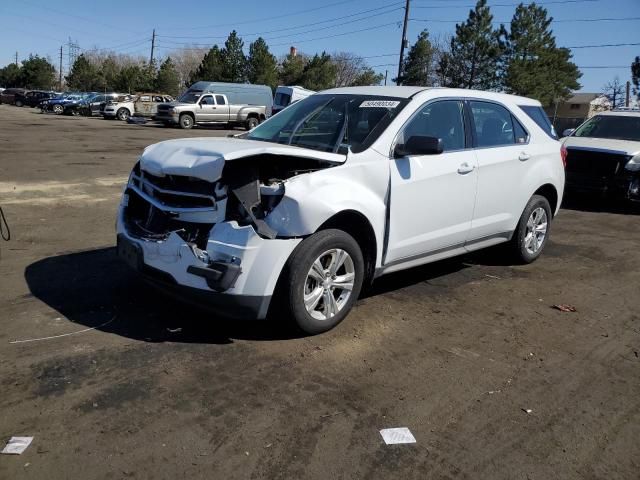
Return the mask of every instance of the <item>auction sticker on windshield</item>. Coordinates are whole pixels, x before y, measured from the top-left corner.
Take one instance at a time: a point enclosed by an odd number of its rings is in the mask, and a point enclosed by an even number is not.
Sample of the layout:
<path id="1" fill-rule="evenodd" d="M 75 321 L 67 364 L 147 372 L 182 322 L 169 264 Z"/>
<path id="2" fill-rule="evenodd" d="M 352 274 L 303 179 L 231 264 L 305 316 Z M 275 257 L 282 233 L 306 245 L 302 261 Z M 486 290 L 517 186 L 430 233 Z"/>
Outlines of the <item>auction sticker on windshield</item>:
<path id="1" fill-rule="evenodd" d="M 398 101 L 374 100 L 369 100 L 363 102 L 360 106 L 360 108 L 395 108 L 401 103 Z"/>

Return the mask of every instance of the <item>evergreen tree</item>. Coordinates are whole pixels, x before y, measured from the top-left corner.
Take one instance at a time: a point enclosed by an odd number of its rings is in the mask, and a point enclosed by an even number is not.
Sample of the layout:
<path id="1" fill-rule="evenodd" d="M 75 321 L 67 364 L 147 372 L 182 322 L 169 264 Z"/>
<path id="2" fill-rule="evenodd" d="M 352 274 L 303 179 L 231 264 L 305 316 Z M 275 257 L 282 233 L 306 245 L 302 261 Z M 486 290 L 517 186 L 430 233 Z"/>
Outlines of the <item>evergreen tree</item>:
<path id="1" fill-rule="evenodd" d="M 87 91 L 93 91 L 101 88 L 101 83 L 100 74 L 96 66 L 89 62 L 84 55 L 79 55 L 66 78 L 68 88 L 72 90 Z"/>
<path id="2" fill-rule="evenodd" d="M 142 68 L 138 65 L 133 64 L 122 67 L 116 79 L 115 90 L 120 92 L 133 93 L 140 89 L 138 88 L 142 82 L 141 80 L 144 76 Z"/>
<path id="3" fill-rule="evenodd" d="M 101 89 L 109 91 L 115 90 L 117 79 L 120 69 L 120 67 L 117 62 L 113 55 L 109 55 L 109 56 L 103 59 L 100 66 Z"/>
<path id="4" fill-rule="evenodd" d="M 172 57 L 167 57 L 167 59 L 161 64 L 155 82 L 155 87 L 158 92 L 163 93 L 167 93 L 173 96 L 177 96 L 180 92 L 181 87 L 179 75 L 171 58 Z"/>
<path id="5" fill-rule="evenodd" d="M 247 64 L 247 60 L 243 50 L 244 43 L 234 29 L 229 35 L 220 54 L 222 65 L 222 81 L 236 83 L 244 83 L 246 79 Z"/>
<path id="6" fill-rule="evenodd" d="M 30 55 L 27 60 L 22 61 L 22 66 L 20 70 L 19 79 L 20 84 L 26 88 L 31 89 L 50 89 L 54 84 L 56 71 L 54 66 L 46 59 L 37 55 Z"/>
<path id="7" fill-rule="evenodd" d="M 384 79 L 384 75 L 380 74 L 376 74 L 374 70 L 369 67 L 365 67 L 356 77 L 350 85 L 351 86 L 362 86 L 379 85 L 382 81 Z"/>
<path id="8" fill-rule="evenodd" d="M 522 4 L 518 6 L 512 19 L 509 33 L 505 35 L 506 42 L 505 46 L 504 65 L 505 70 L 504 87 L 508 92 L 538 99 L 543 105 L 548 106 L 559 100 L 569 98 L 571 91 L 581 88 L 578 80 L 581 75 L 577 67 L 571 60 L 570 50 L 557 47 L 553 33 L 550 28 L 552 19 L 544 8 L 533 3 L 526 6 Z"/>
<path id="9" fill-rule="evenodd" d="M 267 43 L 260 37 L 249 45 L 249 56 L 247 60 L 247 77 L 249 82 L 253 84 L 261 84 L 270 86 L 273 90 L 277 85 L 278 79 L 277 62 L 276 57 L 270 53 Z"/>
<path id="10" fill-rule="evenodd" d="M 303 72 L 308 61 L 305 55 L 299 54 L 294 55 L 288 54 L 281 63 L 280 74 L 279 73 L 280 79 L 279 81 L 281 85 L 301 85 L 303 78 Z"/>
<path id="11" fill-rule="evenodd" d="M 416 42 L 411 48 L 403 62 L 402 73 L 401 78 L 396 80 L 399 85 L 418 86 L 433 86 L 435 82 L 435 63 L 435 50 L 429 39 L 428 31 L 425 29 L 420 33 Z"/>
<path id="12" fill-rule="evenodd" d="M 155 60 L 150 64 L 144 63 L 140 68 L 140 73 L 134 87 L 134 91 L 151 91 L 155 89 L 157 70 Z"/>
<path id="13" fill-rule="evenodd" d="M 17 87 L 21 86 L 20 83 L 20 67 L 14 63 L 11 63 L 0 70 L 0 85 L 6 88 Z"/>
<path id="14" fill-rule="evenodd" d="M 456 25 L 456 33 L 451 40 L 450 51 L 442 55 L 438 66 L 439 74 L 444 78 L 446 87 L 469 88 L 487 90 L 497 89 L 500 85 L 499 68 L 499 62 L 502 55 L 502 46 L 500 40 L 501 30 L 494 30 L 492 26 L 493 17 L 487 4 L 486 0 L 478 0 L 474 10 L 470 11 L 469 16 L 465 23 Z"/>
<path id="15" fill-rule="evenodd" d="M 631 69 L 633 89 L 634 94 L 636 95 L 639 102 L 640 102 L 640 56 L 636 56 L 634 61 L 631 65 Z"/>
<path id="16" fill-rule="evenodd" d="M 336 72 L 336 65 L 331 61 L 331 57 L 323 51 L 321 55 L 316 54 L 306 65 L 302 73 L 302 85 L 306 88 L 313 90 L 322 90 L 332 87 L 335 82 Z"/>
<path id="17" fill-rule="evenodd" d="M 192 72 L 190 80 L 190 84 L 200 81 L 222 81 L 222 72 L 223 68 L 222 63 L 221 52 L 218 46 L 214 45 L 205 55 L 200 65 L 195 72 Z"/>

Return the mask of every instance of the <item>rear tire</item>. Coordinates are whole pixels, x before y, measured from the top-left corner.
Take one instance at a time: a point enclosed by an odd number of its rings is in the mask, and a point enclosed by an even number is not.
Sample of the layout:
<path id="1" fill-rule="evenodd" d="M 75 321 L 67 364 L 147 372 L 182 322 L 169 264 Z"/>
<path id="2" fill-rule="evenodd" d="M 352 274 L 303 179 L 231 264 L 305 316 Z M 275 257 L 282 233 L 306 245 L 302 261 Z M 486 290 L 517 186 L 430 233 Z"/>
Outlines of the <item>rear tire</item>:
<path id="1" fill-rule="evenodd" d="M 63 113 L 64 111 L 64 107 L 61 105 L 57 104 L 52 107 L 52 110 L 54 114 L 59 115 Z"/>
<path id="2" fill-rule="evenodd" d="M 251 117 L 247 119 L 245 123 L 245 129 L 247 130 L 251 130 L 260 124 L 258 118 L 252 117 Z"/>
<path id="3" fill-rule="evenodd" d="M 285 265 L 280 281 L 283 313 L 290 317 L 301 331 L 313 335 L 330 330 L 345 318 L 357 300 L 361 290 L 364 276 L 364 262 L 361 250 L 355 240 L 342 230 L 332 229 L 321 231 L 303 240 L 296 248 Z"/>
<path id="4" fill-rule="evenodd" d="M 550 205 L 548 201 L 545 197 L 538 195 L 533 195 L 524 210 L 511 240 L 510 245 L 511 252 L 516 262 L 526 264 L 532 263 L 540 256 L 546 244 L 549 237 L 552 215 Z"/>
<path id="5" fill-rule="evenodd" d="M 23 106 L 23 102 L 20 100 L 16 100 L 15 102 L 15 106 L 20 107 L 22 107 Z"/>

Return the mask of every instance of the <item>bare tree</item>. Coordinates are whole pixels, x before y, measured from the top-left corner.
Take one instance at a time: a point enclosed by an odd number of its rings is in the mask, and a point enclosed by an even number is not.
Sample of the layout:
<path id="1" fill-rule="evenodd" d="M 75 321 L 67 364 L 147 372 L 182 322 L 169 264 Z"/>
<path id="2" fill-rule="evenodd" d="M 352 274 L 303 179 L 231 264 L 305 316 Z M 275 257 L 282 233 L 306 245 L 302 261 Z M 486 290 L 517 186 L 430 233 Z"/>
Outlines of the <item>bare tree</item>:
<path id="1" fill-rule="evenodd" d="M 209 48 L 203 47 L 185 47 L 167 52 L 167 56 L 170 56 L 179 75 L 181 84 L 187 86 L 192 73 L 196 71 L 198 67 L 201 63 L 205 55 L 209 50 Z"/>
<path id="2" fill-rule="evenodd" d="M 617 75 L 613 80 L 604 85 L 603 89 L 603 93 L 611 103 L 611 108 L 613 109 L 622 106 L 624 102 L 625 87 L 620 81 L 619 77 Z"/>
<path id="3" fill-rule="evenodd" d="M 363 58 L 353 53 L 347 52 L 337 52 L 332 54 L 332 60 L 336 68 L 335 87 L 340 87 L 352 85 L 366 66 Z"/>

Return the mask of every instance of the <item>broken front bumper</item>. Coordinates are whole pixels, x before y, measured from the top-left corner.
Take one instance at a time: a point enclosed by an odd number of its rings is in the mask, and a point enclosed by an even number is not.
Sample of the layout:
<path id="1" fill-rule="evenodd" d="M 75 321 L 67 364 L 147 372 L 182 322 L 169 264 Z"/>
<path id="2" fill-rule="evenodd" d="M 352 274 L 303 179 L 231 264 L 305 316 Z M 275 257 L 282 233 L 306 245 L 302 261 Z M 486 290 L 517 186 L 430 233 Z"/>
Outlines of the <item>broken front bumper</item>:
<path id="1" fill-rule="evenodd" d="M 137 237 L 127 230 L 121 206 L 117 221 L 118 255 L 148 280 L 168 293 L 190 303 L 194 303 L 231 318 L 265 318 L 280 273 L 289 256 L 301 239 L 265 239 L 259 236 L 251 226 L 240 226 L 235 221 L 218 223 L 211 229 L 205 250 L 201 250 L 183 240 L 176 232 L 171 232 L 164 241 Z"/>

